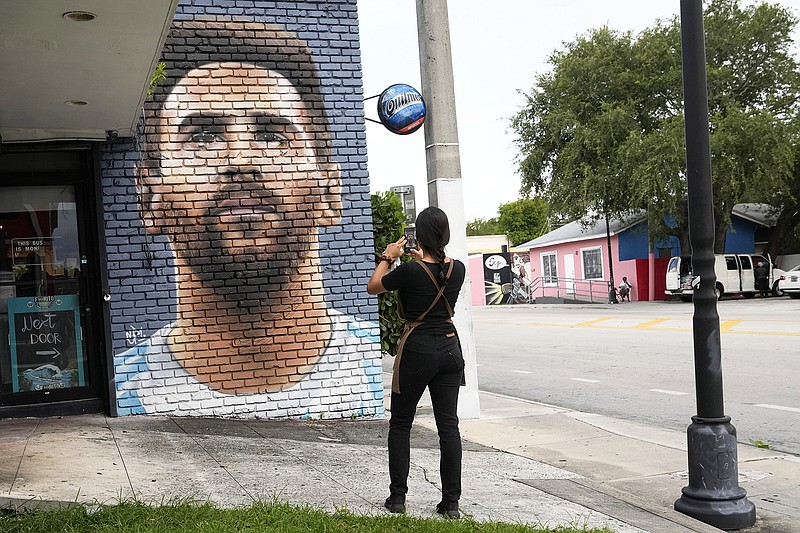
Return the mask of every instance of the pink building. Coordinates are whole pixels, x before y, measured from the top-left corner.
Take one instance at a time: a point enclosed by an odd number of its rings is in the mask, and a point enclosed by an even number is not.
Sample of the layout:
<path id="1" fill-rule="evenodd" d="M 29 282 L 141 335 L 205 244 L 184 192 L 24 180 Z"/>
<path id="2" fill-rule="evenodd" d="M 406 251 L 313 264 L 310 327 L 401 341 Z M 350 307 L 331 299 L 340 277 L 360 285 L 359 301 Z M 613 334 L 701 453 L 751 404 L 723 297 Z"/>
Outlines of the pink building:
<path id="1" fill-rule="evenodd" d="M 506 262 L 516 273 L 505 291 L 516 290 L 520 283 L 527 284 L 531 303 L 567 300 L 608 302 L 611 285 L 610 265 L 613 269 L 614 284 L 618 286 L 624 276 L 632 286 L 631 301 L 664 299 L 664 275 L 668 258 L 672 254 L 671 245 L 659 251 L 666 257 L 658 260 L 648 252 L 646 225 L 642 217 L 622 221 L 612 219 L 610 226 L 611 265 L 609 259 L 609 248 L 604 219 L 585 226 L 579 222 L 570 223 L 535 239 L 514 248 L 508 253 L 474 255 L 469 257 L 473 305 L 487 305 L 487 295 L 493 285 L 485 273 L 490 266 Z M 490 303 L 511 303 L 490 298 Z M 523 277 L 517 273 L 520 269 L 525 270 Z"/>

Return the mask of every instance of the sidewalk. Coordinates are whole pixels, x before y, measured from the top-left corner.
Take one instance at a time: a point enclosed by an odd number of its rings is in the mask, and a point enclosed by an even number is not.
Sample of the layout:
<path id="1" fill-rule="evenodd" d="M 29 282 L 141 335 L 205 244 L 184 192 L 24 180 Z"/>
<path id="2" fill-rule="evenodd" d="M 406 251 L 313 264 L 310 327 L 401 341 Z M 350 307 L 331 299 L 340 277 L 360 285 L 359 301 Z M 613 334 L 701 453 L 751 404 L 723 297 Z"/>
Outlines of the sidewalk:
<path id="1" fill-rule="evenodd" d="M 158 503 L 187 496 L 225 506 L 247 505 L 255 499 L 276 499 L 333 510 L 341 506 L 363 514 L 382 514 L 388 484 L 385 421 L 266 421 L 170 418 L 153 416 L 108 418 L 98 414 L 72 417 L 10 420 L 0 420 L 0 507 L 36 506 L 56 502 L 114 503 L 121 497 Z M 462 511 L 476 519 L 548 525 L 607 526 L 618 532 L 680 533 L 720 531 L 671 510 L 686 481 L 685 433 L 641 427 L 627 422 L 481 392 L 481 419 L 461 421 L 464 442 Z M 758 520 L 751 532 L 800 532 L 800 459 L 740 444 L 740 484 L 757 507 Z M 429 402 L 423 399 L 412 436 L 412 467 L 407 505 L 410 515 L 430 517 L 439 498 L 438 442 Z"/>

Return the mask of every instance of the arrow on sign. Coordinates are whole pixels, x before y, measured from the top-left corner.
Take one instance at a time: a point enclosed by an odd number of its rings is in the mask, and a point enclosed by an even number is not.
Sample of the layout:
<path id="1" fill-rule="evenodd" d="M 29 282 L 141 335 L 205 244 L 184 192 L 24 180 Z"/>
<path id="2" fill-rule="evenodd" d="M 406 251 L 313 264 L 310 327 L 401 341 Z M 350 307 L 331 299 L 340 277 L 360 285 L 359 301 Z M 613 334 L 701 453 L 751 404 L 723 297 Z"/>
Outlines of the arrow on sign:
<path id="1" fill-rule="evenodd" d="M 58 357 L 61 353 L 55 348 L 51 349 L 53 350 L 44 350 L 40 351 L 38 350 L 35 352 L 37 356 L 51 356 L 54 358 Z"/>

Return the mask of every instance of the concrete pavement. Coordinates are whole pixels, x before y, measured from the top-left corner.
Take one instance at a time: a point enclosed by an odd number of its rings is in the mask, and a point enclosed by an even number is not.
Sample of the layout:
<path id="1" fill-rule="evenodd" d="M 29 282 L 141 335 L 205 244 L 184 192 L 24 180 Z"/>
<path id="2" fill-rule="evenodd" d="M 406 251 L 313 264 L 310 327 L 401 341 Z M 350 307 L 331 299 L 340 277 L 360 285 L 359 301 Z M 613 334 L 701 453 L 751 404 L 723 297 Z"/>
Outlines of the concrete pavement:
<path id="1" fill-rule="evenodd" d="M 267 421 L 173 418 L 152 416 L 109 418 L 102 415 L 85 415 L 76 417 L 0 420 L 0 506 L 14 508 L 46 505 L 50 502 L 114 503 L 123 497 L 158 503 L 188 497 L 225 506 L 244 506 L 257 499 L 279 500 L 332 510 L 343 507 L 362 514 L 382 514 L 388 487 L 386 440 L 388 421 L 315 420 L 311 421 Z M 548 525 L 606 526 L 620 533 L 645 531 L 651 533 L 712 532 L 718 530 L 674 511 L 671 506 L 687 482 L 685 433 L 649 428 L 610 418 L 481 392 L 481 418 L 460 423 L 464 442 L 462 511 L 476 519 Z M 740 484 L 757 507 L 758 522 L 748 532 L 800 532 L 800 458 L 739 444 Z M 440 497 L 438 473 L 438 440 L 428 398 L 423 398 L 412 437 L 412 462 L 407 509 L 414 516 L 436 516 L 433 510 Z"/>

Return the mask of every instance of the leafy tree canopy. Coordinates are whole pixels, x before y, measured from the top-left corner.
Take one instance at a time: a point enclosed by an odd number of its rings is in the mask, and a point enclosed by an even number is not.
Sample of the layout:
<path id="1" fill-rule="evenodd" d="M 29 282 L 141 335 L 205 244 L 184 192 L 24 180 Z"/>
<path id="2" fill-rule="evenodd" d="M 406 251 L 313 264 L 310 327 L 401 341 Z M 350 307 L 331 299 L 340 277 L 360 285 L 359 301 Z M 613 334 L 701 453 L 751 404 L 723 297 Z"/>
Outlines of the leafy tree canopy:
<path id="1" fill-rule="evenodd" d="M 501 233 L 506 234 L 513 247 L 538 237 L 549 231 L 549 204 L 541 198 L 525 198 L 500 205 L 498 223 Z"/>
<path id="2" fill-rule="evenodd" d="M 676 16 L 635 35 L 601 27 L 577 38 L 549 56 L 550 71 L 539 76 L 522 109 L 510 121 L 519 152 L 518 161 L 522 192 L 543 195 L 555 210 L 574 219 L 584 217 L 621 216 L 632 210 L 645 209 L 654 239 L 668 234 L 687 235 L 685 157 L 680 22 Z M 791 52 L 791 34 L 799 21 L 785 8 L 766 3 L 742 7 L 740 0 L 708 0 L 705 4 L 706 47 L 717 252 L 722 251 L 733 205 L 742 202 L 780 202 L 779 207 L 798 203 L 794 192 L 799 173 L 793 172 L 799 124 L 794 123 L 798 108 L 798 62 Z M 665 214 L 678 224 L 677 228 L 664 227 Z"/>
<path id="3" fill-rule="evenodd" d="M 498 220 L 496 217 L 487 219 L 482 218 L 478 218 L 471 220 L 466 223 L 466 232 L 467 236 L 472 236 L 495 235 L 502 234 L 498 224 Z"/>

